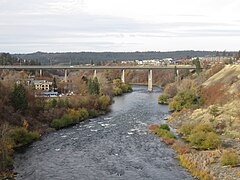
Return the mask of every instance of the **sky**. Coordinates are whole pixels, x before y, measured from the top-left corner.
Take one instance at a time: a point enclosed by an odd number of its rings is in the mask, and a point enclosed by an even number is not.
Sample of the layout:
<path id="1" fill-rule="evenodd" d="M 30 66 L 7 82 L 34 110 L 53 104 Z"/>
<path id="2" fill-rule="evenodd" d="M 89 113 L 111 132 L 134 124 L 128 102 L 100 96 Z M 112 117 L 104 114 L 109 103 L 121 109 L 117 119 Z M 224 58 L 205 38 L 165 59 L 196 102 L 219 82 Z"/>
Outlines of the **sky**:
<path id="1" fill-rule="evenodd" d="M 40 51 L 45 52 L 69 52 L 92 51 L 100 52 L 105 51 L 164 51 L 187 50 L 195 50 L 238 51 L 240 48 L 240 0 L 0 0 L 0 52 L 21 53 L 28 53 Z"/>

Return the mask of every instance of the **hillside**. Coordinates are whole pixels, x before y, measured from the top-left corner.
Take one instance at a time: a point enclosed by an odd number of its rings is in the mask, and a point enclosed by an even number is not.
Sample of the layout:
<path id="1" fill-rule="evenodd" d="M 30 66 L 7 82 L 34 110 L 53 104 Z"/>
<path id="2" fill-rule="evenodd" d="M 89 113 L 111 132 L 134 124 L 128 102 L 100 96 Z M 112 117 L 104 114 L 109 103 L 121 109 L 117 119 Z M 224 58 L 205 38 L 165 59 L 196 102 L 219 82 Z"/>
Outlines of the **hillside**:
<path id="1" fill-rule="evenodd" d="M 208 78 L 200 85 L 202 90 L 200 94 L 205 100 L 204 104 L 197 108 L 189 109 L 184 109 L 179 112 L 174 112 L 169 122 L 173 126 L 178 129 L 178 131 L 189 144 L 187 145 L 202 143 L 204 139 L 202 132 L 206 133 L 208 132 L 207 128 L 211 129 L 221 141 L 221 143 L 217 148 L 195 149 L 194 145 L 189 153 L 181 154 L 179 155 L 180 163 L 190 171 L 194 175 L 204 180 L 206 176 L 210 179 L 229 179 L 236 180 L 240 178 L 240 169 L 239 164 L 240 160 L 239 156 L 240 152 L 240 95 L 240 66 L 236 65 L 227 65 L 221 70 Z M 208 76 L 210 69 L 200 75 L 206 77 Z M 191 130 L 197 127 L 202 127 L 203 129 L 198 129 L 196 137 L 196 130 Z M 189 129 L 190 135 L 185 135 L 187 129 Z M 213 143 L 216 139 L 212 139 L 207 143 Z M 223 157 L 228 160 L 223 164 Z M 195 83 L 200 76 L 194 79 Z M 190 138 L 195 138 L 193 144 L 193 139 Z"/>
<path id="2" fill-rule="evenodd" d="M 226 87 L 226 91 L 231 94 L 238 93 L 239 93 L 240 89 L 240 66 L 235 65 L 235 66 L 228 65 L 223 69 L 211 77 L 206 81 L 202 84 L 205 86 L 209 86 L 217 83 L 221 83 L 225 85 Z"/>

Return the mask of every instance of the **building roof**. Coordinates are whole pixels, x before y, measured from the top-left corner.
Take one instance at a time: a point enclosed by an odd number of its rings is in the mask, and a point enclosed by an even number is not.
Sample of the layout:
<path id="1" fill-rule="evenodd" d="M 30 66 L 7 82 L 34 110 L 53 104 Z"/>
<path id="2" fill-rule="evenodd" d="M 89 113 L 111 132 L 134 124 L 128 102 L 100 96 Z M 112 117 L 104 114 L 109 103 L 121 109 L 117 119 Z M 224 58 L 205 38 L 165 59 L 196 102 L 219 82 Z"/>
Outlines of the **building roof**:
<path id="1" fill-rule="evenodd" d="M 35 85 L 48 84 L 50 84 L 51 86 L 52 82 L 49 82 L 45 80 L 34 80 L 33 83 Z"/>
<path id="2" fill-rule="evenodd" d="M 58 92 L 43 92 L 40 94 L 47 95 L 58 95 Z"/>

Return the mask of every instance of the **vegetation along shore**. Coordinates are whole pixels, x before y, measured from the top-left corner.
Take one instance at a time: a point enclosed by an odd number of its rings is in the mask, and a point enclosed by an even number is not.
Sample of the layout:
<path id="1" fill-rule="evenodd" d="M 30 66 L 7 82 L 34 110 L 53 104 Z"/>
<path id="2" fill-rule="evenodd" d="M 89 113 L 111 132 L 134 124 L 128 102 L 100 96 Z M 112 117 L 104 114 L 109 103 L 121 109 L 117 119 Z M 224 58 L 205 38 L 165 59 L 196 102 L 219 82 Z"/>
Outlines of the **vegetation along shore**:
<path id="1" fill-rule="evenodd" d="M 14 155 L 14 151 L 27 146 L 36 140 L 40 139 L 42 135 L 49 132 L 70 126 L 90 118 L 105 114 L 110 111 L 109 107 L 112 102 L 113 96 L 118 96 L 133 90 L 128 84 L 122 83 L 120 79 L 109 74 L 108 75 L 108 79 L 100 74 L 96 77 L 86 76 L 82 74 L 75 75 L 77 74 L 70 75 L 71 85 L 69 88 L 69 82 L 63 82 L 56 72 L 52 74 L 45 72 L 44 76 L 39 77 L 39 74 L 35 75 L 31 75 L 31 72 L 27 72 L 21 71 L 17 72 L 11 71 L 1 71 L 0 92 L 0 162 L 0 179 L 8 178 L 9 179 L 14 178 L 13 167 Z M 44 82 L 44 89 L 48 84 L 52 95 L 59 94 L 61 95 L 54 97 L 46 97 L 44 93 L 50 93 L 37 88 L 39 82 Z M 5 56 L 0 58 L 10 62 L 16 61 L 16 57 Z M 74 93 L 69 91 L 74 89 Z"/>
<path id="2" fill-rule="evenodd" d="M 149 130 L 160 137 L 162 141 L 171 146 L 177 153 L 180 164 L 187 169 L 196 178 L 205 180 L 218 179 L 218 180 L 229 179 L 233 180 L 240 179 L 240 169 L 239 165 L 240 161 L 239 157 L 240 151 L 239 141 L 240 139 L 240 128 L 239 124 L 240 118 L 240 65 L 226 65 L 221 63 L 213 65 L 209 68 L 198 73 L 195 73 L 183 79 L 176 79 L 175 83 L 170 83 L 165 86 L 164 91 L 159 97 L 158 101 L 162 104 L 168 104 L 170 109 L 173 111 L 172 115 L 167 119 L 166 124 L 156 125 L 149 126 Z M 169 125 L 177 129 L 177 135 L 181 137 L 176 139 L 176 135 L 170 131 Z"/>

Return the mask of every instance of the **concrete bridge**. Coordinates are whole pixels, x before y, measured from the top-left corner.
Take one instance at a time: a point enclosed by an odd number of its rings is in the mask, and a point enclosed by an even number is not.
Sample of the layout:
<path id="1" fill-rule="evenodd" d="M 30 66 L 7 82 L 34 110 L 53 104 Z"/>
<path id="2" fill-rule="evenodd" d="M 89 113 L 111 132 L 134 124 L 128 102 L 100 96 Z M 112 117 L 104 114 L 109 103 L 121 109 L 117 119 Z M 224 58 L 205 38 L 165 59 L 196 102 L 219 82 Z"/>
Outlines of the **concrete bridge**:
<path id="1" fill-rule="evenodd" d="M 125 82 L 125 70 L 148 70 L 148 91 L 152 91 L 153 90 L 152 75 L 152 70 L 163 70 L 170 69 L 174 70 L 176 66 L 177 70 L 177 74 L 178 74 L 178 70 L 182 69 L 186 69 L 190 70 L 195 69 L 197 68 L 194 66 L 185 66 L 181 65 L 173 66 L 175 65 L 163 66 L 32 66 L 28 65 L 30 66 L 0 66 L 0 69 L 5 70 L 3 69 L 10 70 L 39 70 L 40 76 L 42 76 L 43 70 L 64 70 L 65 72 L 64 81 L 67 82 L 68 69 L 69 70 L 93 70 L 93 77 L 96 77 L 97 73 L 97 70 L 121 70 L 122 74 L 121 75 L 121 80 L 124 84 Z"/>

